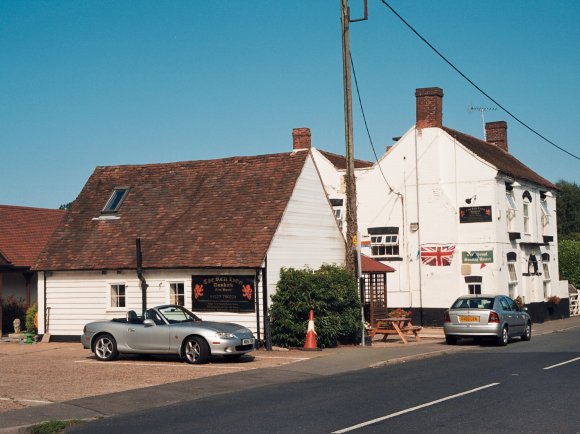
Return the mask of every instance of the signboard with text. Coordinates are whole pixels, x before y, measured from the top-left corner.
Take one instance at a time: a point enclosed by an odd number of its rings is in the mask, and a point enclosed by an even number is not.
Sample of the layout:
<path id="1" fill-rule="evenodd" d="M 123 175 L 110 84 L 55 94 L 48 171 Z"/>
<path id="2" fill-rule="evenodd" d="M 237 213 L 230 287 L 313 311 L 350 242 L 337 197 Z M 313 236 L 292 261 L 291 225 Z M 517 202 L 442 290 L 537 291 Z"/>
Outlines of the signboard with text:
<path id="1" fill-rule="evenodd" d="M 238 313 L 255 312 L 255 281 L 254 276 L 230 275 L 216 275 L 212 276 L 192 276 L 192 311 L 220 312 L 233 312 Z"/>
<path id="2" fill-rule="evenodd" d="M 474 206 L 472 207 L 460 207 L 460 223 L 469 223 L 488 222 L 492 221 L 492 206 Z"/>
<path id="3" fill-rule="evenodd" d="M 476 251 L 462 252 L 462 263 L 465 264 L 493 263 L 493 250 L 487 250 L 485 251 Z"/>

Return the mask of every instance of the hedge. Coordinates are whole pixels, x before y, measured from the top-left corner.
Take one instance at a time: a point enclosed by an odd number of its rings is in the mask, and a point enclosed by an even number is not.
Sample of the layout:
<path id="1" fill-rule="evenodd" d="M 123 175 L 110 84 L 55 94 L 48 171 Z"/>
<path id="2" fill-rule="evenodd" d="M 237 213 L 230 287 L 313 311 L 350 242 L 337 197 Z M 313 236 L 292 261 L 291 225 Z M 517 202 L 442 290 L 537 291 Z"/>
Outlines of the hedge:
<path id="1" fill-rule="evenodd" d="M 314 309 L 315 321 L 315 328 L 317 335 L 317 344 L 319 348 L 336 346 L 340 343 L 349 344 L 360 342 L 362 330 L 361 313 L 361 308 L 356 281 L 350 272 L 344 268 L 332 265 L 323 265 L 317 271 L 309 268 L 304 269 L 282 268 L 276 292 L 272 297 L 272 303 L 270 311 L 272 340 L 273 344 L 282 347 L 300 347 L 304 345 L 310 309 Z"/>

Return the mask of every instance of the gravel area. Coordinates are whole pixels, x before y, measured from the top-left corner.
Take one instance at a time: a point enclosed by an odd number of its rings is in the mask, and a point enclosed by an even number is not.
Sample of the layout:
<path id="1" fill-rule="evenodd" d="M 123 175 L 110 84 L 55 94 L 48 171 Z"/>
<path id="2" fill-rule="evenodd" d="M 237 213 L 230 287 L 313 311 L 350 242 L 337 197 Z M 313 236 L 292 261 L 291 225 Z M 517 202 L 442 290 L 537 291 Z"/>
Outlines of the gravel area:
<path id="1" fill-rule="evenodd" d="M 80 343 L 48 343 L 24 344 L 0 342 L 0 413 L 21 408 L 122 391 L 155 385 L 170 383 L 235 372 L 277 366 L 300 361 L 309 358 L 322 356 L 322 352 L 307 352 L 296 350 L 267 352 L 263 350 L 254 351 L 244 356 L 238 361 L 227 361 L 222 358 L 215 357 L 207 365 L 190 365 L 173 356 L 121 356 L 118 360 L 111 362 L 99 362 L 90 351 L 83 349 Z"/>

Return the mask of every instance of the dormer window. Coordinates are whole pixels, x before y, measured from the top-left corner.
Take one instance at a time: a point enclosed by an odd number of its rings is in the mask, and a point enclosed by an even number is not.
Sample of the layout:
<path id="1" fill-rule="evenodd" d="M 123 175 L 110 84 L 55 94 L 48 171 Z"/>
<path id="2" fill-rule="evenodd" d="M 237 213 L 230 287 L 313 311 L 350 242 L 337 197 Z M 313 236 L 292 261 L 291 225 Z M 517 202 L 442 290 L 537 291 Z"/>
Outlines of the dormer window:
<path id="1" fill-rule="evenodd" d="M 117 212 L 126 196 L 129 190 L 129 187 L 115 187 L 111 195 L 101 213 L 113 213 Z"/>

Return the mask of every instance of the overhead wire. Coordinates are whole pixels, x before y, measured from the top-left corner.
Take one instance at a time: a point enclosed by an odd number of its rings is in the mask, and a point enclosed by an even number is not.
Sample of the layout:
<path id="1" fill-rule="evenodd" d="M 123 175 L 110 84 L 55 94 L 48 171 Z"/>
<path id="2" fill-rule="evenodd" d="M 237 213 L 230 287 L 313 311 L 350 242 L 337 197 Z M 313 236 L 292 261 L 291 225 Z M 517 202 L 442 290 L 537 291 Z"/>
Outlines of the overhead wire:
<path id="1" fill-rule="evenodd" d="M 369 141 L 378 166 L 381 174 L 384 180 L 391 192 L 395 192 L 391 185 L 389 183 L 385 175 L 379 162 L 378 156 L 372 139 L 366 118 L 359 89 L 358 82 L 355 69 L 353 60 L 350 54 L 350 59 L 356 91 L 363 120 Z"/>
<path id="2" fill-rule="evenodd" d="M 491 96 L 475 83 L 460 70 L 429 42 L 416 30 L 396 11 L 384 0 L 379 0 L 395 15 L 417 36 L 430 48 L 445 62 L 476 89 L 491 101 L 499 107 L 512 118 L 524 127 L 556 148 L 574 158 L 580 160 L 580 157 L 559 146 L 555 143 L 544 136 L 524 122 Z"/>

